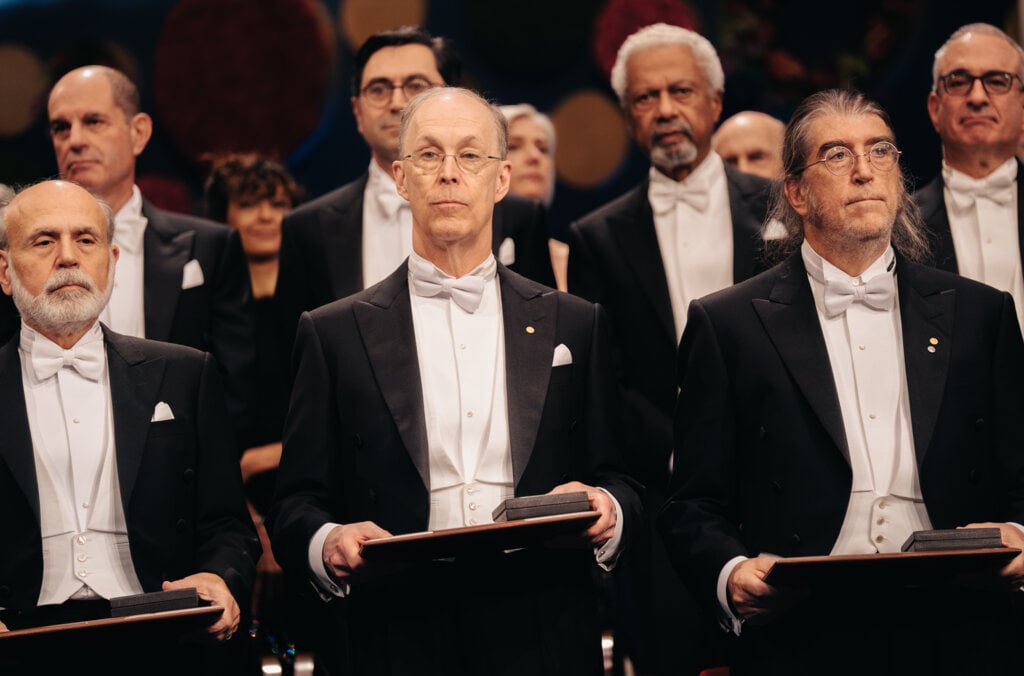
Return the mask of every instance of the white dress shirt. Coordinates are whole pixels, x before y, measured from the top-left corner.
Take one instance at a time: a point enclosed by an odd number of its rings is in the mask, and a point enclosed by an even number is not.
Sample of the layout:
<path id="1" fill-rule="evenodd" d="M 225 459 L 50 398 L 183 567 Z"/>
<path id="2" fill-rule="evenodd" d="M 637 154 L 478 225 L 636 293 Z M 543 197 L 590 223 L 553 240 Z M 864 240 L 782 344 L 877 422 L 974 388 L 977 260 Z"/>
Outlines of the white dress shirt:
<path id="1" fill-rule="evenodd" d="M 446 294 L 428 297 L 412 292 L 411 267 L 417 259 L 421 265 L 432 265 L 414 253 L 410 255 L 410 293 L 424 406 L 430 466 L 430 498 L 429 531 L 491 523 L 491 512 L 502 500 L 514 495 L 513 477 L 508 425 L 503 325 L 495 258 L 491 256 L 471 273 L 484 278 L 486 283 L 480 305 L 473 314 L 465 311 Z"/>
<path id="2" fill-rule="evenodd" d="M 133 185 L 132 197 L 115 215 L 114 242 L 120 250 L 111 298 L 101 313 L 100 320 L 117 333 L 145 338 L 144 287 L 144 236 L 148 221 L 142 212 L 142 197 L 138 187 Z"/>
<path id="3" fill-rule="evenodd" d="M 944 199 L 948 214 L 959 274 L 1010 293 L 1014 300 L 1019 323 L 1024 328 L 1024 276 L 1022 272 L 1018 226 L 1017 179 L 1017 159 L 1012 157 L 987 176 L 978 180 L 964 174 L 943 163 Z"/>
<path id="4" fill-rule="evenodd" d="M 859 302 L 852 303 L 845 312 L 830 318 L 825 311 L 823 298 L 825 281 L 836 279 L 848 280 L 857 287 L 876 275 L 892 275 L 896 257 L 891 247 L 859 276 L 853 279 L 822 258 L 804 241 L 802 252 L 825 341 L 840 405 L 853 474 L 850 504 L 832 554 L 897 553 L 911 532 L 930 528 L 918 478 L 906 380 L 898 293 L 890 310 L 879 310 Z"/>
<path id="5" fill-rule="evenodd" d="M 844 312 L 829 317 L 824 304 L 825 284 L 830 281 L 848 281 L 856 288 L 877 275 L 894 275 L 895 256 L 891 247 L 855 279 L 824 259 L 804 240 L 801 251 L 828 353 L 829 363 L 839 400 L 853 478 L 847 512 L 831 554 L 859 554 L 897 552 L 912 532 L 931 528 L 919 484 L 911 422 L 903 351 L 898 294 L 894 294 L 893 306 L 887 310 L 876 309 L 860 302 L 852 302 Z M 740 624 L 728 605 L 727 582 L 732 570 L 746 557 L 735 557 L 724 566 L 719 576 L 717 590 L 725 624 L 738 634 Z"/>
<path id="6" fill-rule="evenodd" d="M 733 233 L 727 181 L 723 161 L 712 151 L 692 173 L 679 183 L 651 167 L 649 174 L 649 198 L 651 202 L 656 233 L 667 282 L 678 342 L 684 330 L 690 301 L 729 286 L 733 283 Z M 683 194 L 691 191 L 707 196 L 695 206 L 685 199 L 671 200 L 656 198 L 657 193 L 667 194 L 675 190 Z"/>
<path id="7" fill-rule="evenodd" d="M 470 314 L 447 295 L 427 297 L 415 294 L 410 274 L 409 290 L 423 397 L 430 467 L 429 531 L 492 523 L 492 510 L 504 499 L 514 495 L 510 440 L 508 426 L 504 326 L 495 257 L 490 253 L 485 261 L 470 273 L 487 279 L 480 306 Z M 327 594 L 345 596 L 349 593 L 348 584 L 336 584 L 328 575 L 322 559 L 323 546 L 330 531 L 339 524 L 326 523 L 311 538 L 308 559 L 317 586 Z M 623 517 L 618 501 L 608 491 L 617 515 L 614 537 L 595 551 L 596 562 L 608 571 L 615 565 L 621 548 Z M 410 271 L 413 264 L 433 265 L 414 252 L 410 254 Z"/>
<path id="8" fill-rule="evenodd" d="M 109 598 L 142 592 L 130 555 L 126 523 L 121 503 L 114 448 L 113 420 L 105 355 L 102 375 L 97 382 L 84 377 L 67 365 L 43 380 L 38 379 L 31 362 L 33 342 L 49 340 L 22 323 L 20 349 L 26 408 L 33 447 L 40 503 L 40 520 L 43 554 L 43 574 L 39 605 L 59 604 L 71 598 Z M 104 340 L 100 327 L 97 323 L 76 345 Z"/>
<path id="9" fill-rule="evenodd" d="M 408 202 L 397 193 L 396 184 L 391 174 L 384 171 L 375 161 L 371 160 L 367 183 L 364 189 L 362 243 L 363 281 L 364 288 L 371 286 L 391 274 L 406 258 L 411 252 L 412 242 L 412 218 Z"/>

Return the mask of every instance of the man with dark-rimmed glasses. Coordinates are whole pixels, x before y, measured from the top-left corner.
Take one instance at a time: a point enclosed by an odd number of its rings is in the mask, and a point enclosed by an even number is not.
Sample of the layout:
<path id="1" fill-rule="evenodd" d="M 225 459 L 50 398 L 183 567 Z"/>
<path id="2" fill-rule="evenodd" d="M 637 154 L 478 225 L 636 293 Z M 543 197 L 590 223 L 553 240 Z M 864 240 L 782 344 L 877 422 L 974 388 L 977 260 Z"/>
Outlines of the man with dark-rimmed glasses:
<path id="1" fill-rule="evenodd" d="M 283 344 L 289 350 L 300 313 L 367 288 L 384 278 L 410 254 L 412 221 L 407 203 L 396 193 L 391 163 L 398 159 L 398 130 L 402 111 L 412 97 L 434 87 L 459 84 L 462 65 L 448 38 L 432 36 L 420 27 L 405 26 L 370 35 L 353 57 L 351 103 L 356 126 L 372 153 L 367 171 L 357 179 L 290 212 L 283 221 L 279 276 L 275 296 L 282 320 Z M 500 262 L 523 275 L 552 287 L 555 283 L 547 242 L 548 236 L 545 211 L 539 202 L 511 195 L 496 206 L 494 217 L 494 251 Z"/>
<path id="2" fill-rule="evenodd" d="M 915 194 L 925 221 L 934 236 L 934 265 L 1010 292 L 1015 300 L 1019 321 L 1024 321 L 1024 277 L 1021 269 L 1024 222 L 1021 215 L 1020 188 L 1024 175 L 1015 156 L 1024 123 L 1024 50 L 1004 32 L 992 25 L 977 23 L 960 27 L 936 52 L 933 67 L 933 85 L 927 102 L 930 118 L 943 143 L 942 173 Z"/>

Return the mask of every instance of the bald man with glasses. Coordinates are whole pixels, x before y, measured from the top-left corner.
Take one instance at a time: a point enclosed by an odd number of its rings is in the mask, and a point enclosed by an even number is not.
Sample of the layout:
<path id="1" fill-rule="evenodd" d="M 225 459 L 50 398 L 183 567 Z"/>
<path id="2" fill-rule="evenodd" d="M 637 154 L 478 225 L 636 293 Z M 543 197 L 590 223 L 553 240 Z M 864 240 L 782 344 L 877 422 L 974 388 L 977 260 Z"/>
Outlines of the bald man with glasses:
<path id="1" fill-rule="evenodd" d="M 962 26 L 936 51 L 933 67 L 933 86 L 927 101 L 929 116 L 942 141 L 943 157 L 941 174 L 914 194 L 934 241 L 934 265 L 1012 293 L 1016 305 L 1018 321 L 1024 323 L 1024 277 L 1022 271 L 1024 220 L 1021 210 L 1021 189 L 1024 173 L 1016 156 L 1024 122 L 1024 49 L 1003 31 L 991 25 L 978 23 Z"/>
<path id="2" fill-rule="evenodd" d="M 391 164 L 398 159 L 398 130 L 401 113 L 410 99 L 434 87 L 459 84 L 462 64 L 447 38 L 432 36 L 422 28 L 407 26 L 378 33 L 368 38 L 353 58 L 351 106 L 359 132 L 369 147 L 372 156 L 367 171 L 357 179 L 290 212 L 283 221 L 280 269 L 275 296 L 282 321 L 283 345 L 290 350 L 300 313 L 354 293 L 381 281 L 411 253 L 412 220 L 407 203 L 397 194 Z M 530 279 L 552 287 L 556 286 L 548 249 L 546 209 L 537 201 L 511 195 L 496 206 L 494 216 L 494 252 L 499 261 Z"/>
<path id="3" fill-rule="evenodd" d="M 399 193 L 410 204 L 412 254 L 380 284 L 302 315 L 298 330 L 294 394 L 287 421 L 275 504 L 268 517 L 276 557 L 297 589 L 315 590 L 337 616 L 335 643 L 349 647 L 333 674 L 538 676 L 589 676 L 602 673 L 601 630 L 593 568 L 613 569 L 641 518 L 636 485 L 622 469 L 605 319 L 599 306 L 516 275 L 496 260 L 491 247 L 493 209 L 508 193 L 511 165 L 507 160 L 508 126 L 502 113 L 474 92 L 457 88 L 434 88 L 411 101 L 402 116 L 400 158 L 393 163 Z M 493 509 L 509 497 L 585 490 L 590 508 L 601 514 L 591 527 L 573 532 L 562 546 L 541 546 L 505 551 L 469 547 L 428 562 L 408 557 L 399 568 L 363 549 L 367 539 L 490 524 Z"/>

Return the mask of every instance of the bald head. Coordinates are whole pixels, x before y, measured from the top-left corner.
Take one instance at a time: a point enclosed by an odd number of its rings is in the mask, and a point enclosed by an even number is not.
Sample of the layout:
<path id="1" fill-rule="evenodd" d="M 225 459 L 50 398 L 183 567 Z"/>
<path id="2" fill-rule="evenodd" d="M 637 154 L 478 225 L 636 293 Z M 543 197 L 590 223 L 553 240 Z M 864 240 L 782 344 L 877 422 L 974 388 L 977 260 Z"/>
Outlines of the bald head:
<path id="1" fill-rule="evenodd" d="M 452 276 L 461 277 L 483 262 L 491 252 L 493 206 L 507 195 L 512 165 L 506 160 L 508 128 L 504 115 L 494 106 L 471 90 L 456 88 L 435 88 L 413 98 L 403 111 L 399 145 L 402 157 L 393 163 L 397 193 L 409 201 L 412 218 L 413 250 Z"/>
<path id="2" fill-rule="evenodd" d="M 784 123 L 773 117 L 757 111 L 744 111 L 734 115 L 723 122 L 713 136 L 712 143 L 714 150 L 728 163 L 741 171 L 771 179 L 781 178 L 783 173 L 781 155 L 785 127 Z"/>
<path id="3" fill-rule="evenodd" d="M 135 181 L 135 160 L 146 146 L 152 133 L 152 121 L 148 115 L 139 111 L 138 90 L 124 74 L 105 66 L 86 66 L 69 72 L 60 79 L 51 91 L 48 103 L 50 132 L 59 171 L 63 178 L 77 183 L 104 200 L 117 212 L 130 199 Z"/>
<path id="4" fill-rule="evenodd" d="M 17 193 L 0 214 L 0 237 L 4 240 L 0 253 L 0 288 L 13 298 L 24 323 L 64 348 L 70 347 L 94 324 L 109 298 L 113 285 L 114 268 L 119 251 L 111 241 L 113 218 L 111 210 L 81 187 L 69 182 L 56 180 L 38 183 Z"/>

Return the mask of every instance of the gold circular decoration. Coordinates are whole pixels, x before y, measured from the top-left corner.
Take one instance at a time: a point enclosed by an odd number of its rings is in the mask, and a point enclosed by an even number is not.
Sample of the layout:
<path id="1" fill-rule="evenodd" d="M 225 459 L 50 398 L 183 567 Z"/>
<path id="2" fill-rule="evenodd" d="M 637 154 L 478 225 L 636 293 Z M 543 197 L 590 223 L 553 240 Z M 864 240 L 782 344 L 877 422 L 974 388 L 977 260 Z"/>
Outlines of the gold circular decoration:
<path id="1" fill-rule="evenodd" d="M 341 34 L 353 52 L 358 50 L 365 40 L 375 33 L 405 25 L 422 25 L 426 16 L 426 0 L 348 0 L 343 2 L 339 16 Z"/>
<path id="2" fill-rule="evenodd" d="M 0 45 L 0 73 L 4 73 L 0 80 L 0 136 L 15 137 L 28 130 L 34 122 L 39 111 L 45 104 L 44 98 L 48 88 L 47 76 L 42 62 L 36 55 L 23 46 L 8 43 Z"/>
<path id="3" fill-rule="evenodd" d="M 606 95 L 596 90 L 580 90 L 570 94 L 558 103 L 550 116 L 557 132 L 556 167 L 559 180 L 578 188 L 591 188 L 603 184 L 624 161 L 628 152 L 629 139 L 625 129 L 622 113 L 617 104 Z"/>

